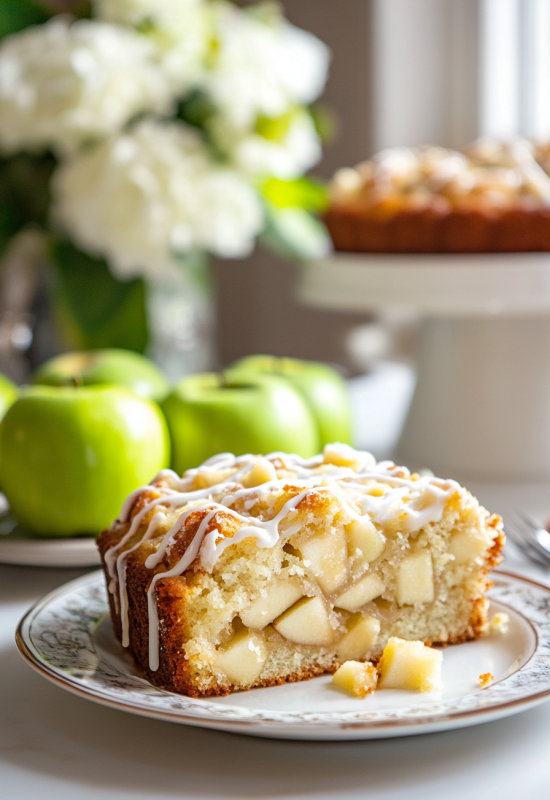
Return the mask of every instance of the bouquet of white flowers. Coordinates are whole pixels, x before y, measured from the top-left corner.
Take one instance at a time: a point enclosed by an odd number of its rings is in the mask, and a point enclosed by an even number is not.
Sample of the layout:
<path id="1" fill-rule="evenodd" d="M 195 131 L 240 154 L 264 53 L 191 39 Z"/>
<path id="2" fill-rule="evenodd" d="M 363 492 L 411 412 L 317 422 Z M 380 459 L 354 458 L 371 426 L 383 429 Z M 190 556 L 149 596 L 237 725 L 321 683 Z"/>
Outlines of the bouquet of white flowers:
<path id="1" fill-rule="evenodd" d="M 61 256 L 70 246 L 74 264 L 102 260 L 114 280 L 127 281 L 129 291 L 136 278 L 154 279 L 180 269 L 181 258 L 194 253 L 210 253 L 226 258 L 247 256 L 258 237 L 286 253 L 310 258 L 324 253 L 328 240 L 314 213 L 322 207 L 324 196 L 319 185 L 301 176 L 321 158 L 321 142 L 313 103 L 324 87 L 330 57 L 326 46 L 312 35 L 289 24 L 274 3 L 263 3 L 241 7 L 227 0 L 94 0 L 79 16 L 50 15 L 54 0 L 7 0 L 20 14 L 32 7 L 35 22 L 0 41 L 0 245 L 25 225 L 38 222 L 52 232 Z M 35 176 L 27 190 L 34 198 L 21 204 L 20 176 L 26 170 Z M 0 9 L 0 36 L 5 20 Z"/>

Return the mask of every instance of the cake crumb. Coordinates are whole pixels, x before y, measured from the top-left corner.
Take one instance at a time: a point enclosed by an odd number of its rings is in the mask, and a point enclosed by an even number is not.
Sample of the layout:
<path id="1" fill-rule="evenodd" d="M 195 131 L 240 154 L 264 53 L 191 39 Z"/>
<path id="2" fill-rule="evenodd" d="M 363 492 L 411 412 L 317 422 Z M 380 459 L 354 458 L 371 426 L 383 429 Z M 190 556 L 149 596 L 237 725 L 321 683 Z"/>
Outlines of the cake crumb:
<path id="1" fill-rule="evenodd" d="M 479 682 L 480 688 L 485 688 L 494 680 L 494 676 L 489 672 L 479 675 Z"/>
<path id="2" fill-rule="evenodd" d="M 509 628 L 510 618 L 508 614 L 504 613 L 497 613 L 491 618 L 489 629 L 490 633 L 501 634 L 506 634 Z"/>
<path id="3" fill-rule="evenodd" d="M 376 689 L 378 681 L 378 669 L 370 662 L 346 661 L 336 672 L 333 676 L 332 683 L 358 697 L 362 698 L 371 693 Z"/>

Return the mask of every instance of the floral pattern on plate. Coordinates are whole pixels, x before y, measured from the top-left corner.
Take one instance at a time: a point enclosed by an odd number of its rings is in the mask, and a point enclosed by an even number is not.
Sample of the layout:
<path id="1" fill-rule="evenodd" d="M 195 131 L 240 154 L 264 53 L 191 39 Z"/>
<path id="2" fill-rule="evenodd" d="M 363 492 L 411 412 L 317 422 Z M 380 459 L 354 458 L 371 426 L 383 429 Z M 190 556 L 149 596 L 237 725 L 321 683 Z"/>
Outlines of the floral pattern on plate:
<path id="1" fill-rule="evenodd" d="M 351 710 L 302 710 L 260 708 L 251 700 L 248 707 L 240 705 L 182 696 L 155 687 L 139 675 L 110 632 L 106 594 L 102 573 L 95 572 L 67 584 L 38 602 L 20 622 L 17 639 L 21 652 L 34 668 L 61 686 L 95 701 L 135 713 L 183 723 L 263 736 L 306 739 L 353 739 L 414 734 L 470 725 L 508 715 L 534 705 L 550 696 L 550 589 L 531 580 L 503 572 L 494 572 L 494 585 L 489 594 L 492 603 L 511 611 L 520 620 L 525 641 L 523 656 L 510 666 L 508 673 L 483 690 L 470 691 L 451 697 L 434 696 L 429 702 L 414 702 L 409 692 L 404 697 L 405 703 L 392 708 L 373 708 L 359 700 Z M 105 628 L 109 632 L 114 656 L 110 658 L 97 633 Z M 245 696 L 252 698 L 257 691 L 278 692 L 283 686 L 266 690 L 254 690 Z"/>

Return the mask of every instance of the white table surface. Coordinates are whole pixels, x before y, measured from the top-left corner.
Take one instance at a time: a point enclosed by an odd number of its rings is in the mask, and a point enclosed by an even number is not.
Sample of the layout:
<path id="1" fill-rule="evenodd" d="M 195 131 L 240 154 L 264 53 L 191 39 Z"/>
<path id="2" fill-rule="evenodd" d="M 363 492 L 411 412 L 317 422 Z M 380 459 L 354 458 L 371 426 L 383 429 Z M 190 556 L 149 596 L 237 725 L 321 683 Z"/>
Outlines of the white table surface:
<path id="1" fill-rule="evenodd" d="M 260 798 L 268 800 L 347 800 L 353 798 L 384 800 L 518 800 L 547 800 L 550 796 L 550 702 L 507 719 L 457 731 L 376 741 L 341 743 L 309 743 L 259 739 L 199 729 L 147 719 L 103 707 L 71 695 L 43 679 L 29 668 L 15 649 L 14 634 L 19 619 L 35 600 L 59 585 L 82 574 L 85 570 L 34 568 L 0 565 L 0 799 L 5 800 L 116 800 L 124 798 L 192 798 L 196 800 L 239 800 Z M 550 486 L 505 487 L 472 486 L 489 509 L 505 513 L 520 506 L 543 516 L 550 515 Z M 505 565 L 550 584 L 550 570 L 538 570 L 511 552 Z"/>

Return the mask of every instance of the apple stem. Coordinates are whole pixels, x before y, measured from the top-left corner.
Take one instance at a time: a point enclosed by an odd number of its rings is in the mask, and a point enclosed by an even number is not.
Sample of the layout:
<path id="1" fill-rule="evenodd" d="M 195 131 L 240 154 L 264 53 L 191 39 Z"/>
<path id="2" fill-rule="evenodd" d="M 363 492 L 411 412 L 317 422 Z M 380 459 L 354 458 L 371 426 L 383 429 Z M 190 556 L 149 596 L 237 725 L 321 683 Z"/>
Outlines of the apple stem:
<path id="1" fill-rule="evenodd" d="M 78 376 L 72 375 L 70 378 L 71 385 L 75 388 L 79 388 L 83 386 L 83 381 L 81 376 L 79 374 Z"/>
<path id="2" fill-rule="evenodd" d="M 218 375 L 219 384 L 220 388 L 228 388 L 229 385 L 228 382 L 226 373 L 222 370 Z"/>

